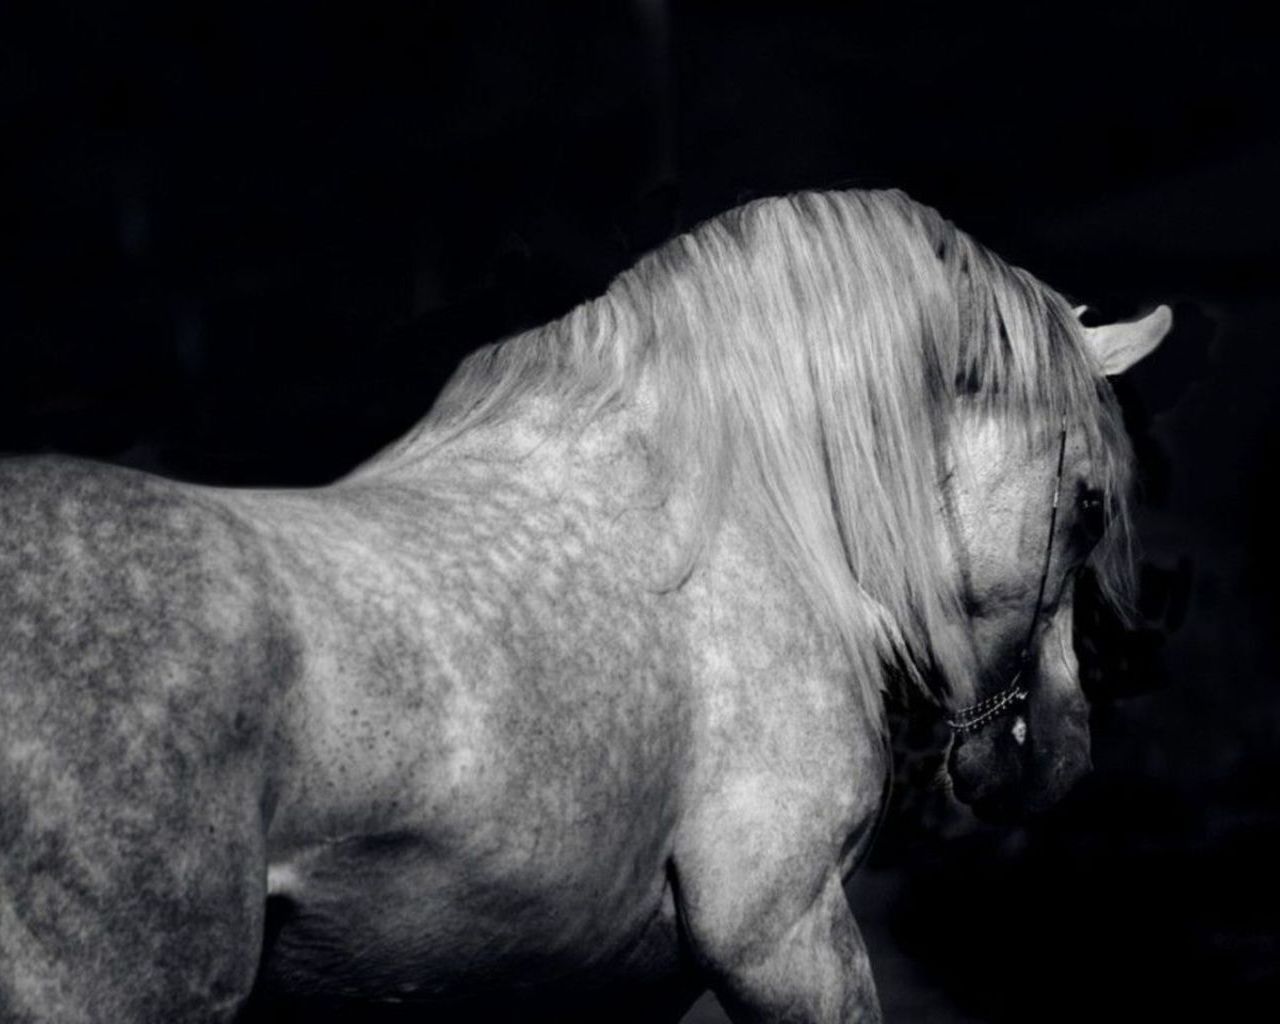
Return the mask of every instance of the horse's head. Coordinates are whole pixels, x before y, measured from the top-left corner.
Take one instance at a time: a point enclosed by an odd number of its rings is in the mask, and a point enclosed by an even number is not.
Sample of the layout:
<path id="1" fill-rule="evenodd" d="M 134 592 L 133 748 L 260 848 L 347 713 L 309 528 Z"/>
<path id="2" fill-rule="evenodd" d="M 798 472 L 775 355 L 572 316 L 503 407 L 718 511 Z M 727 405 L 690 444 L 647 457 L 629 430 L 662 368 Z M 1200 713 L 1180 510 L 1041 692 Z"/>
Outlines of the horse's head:
<path id="1" fill-rule="evenodd" d="M 983 816 L 1004 821 L 1044 807 L 1059 799 L 1090 766 L 1089 712 L 1080 685 L 1071 634 L 1074 578 L 1107 528 L 1106 511 L 1112 505 L 1104 491 L 1108 474 L 1091 453 L 1082 431 L 1062 421 L 1037 424 L 1030 443 L 1011 443 L 1011 426 L 974 409 L 961 412 L 953 440 L 946 495 L 947 549 L 957 571 L 962 619 L 956 626 L 970 638 L 971 663 L 965 675 L 976 682 L 974 691 L 958 695 L 948 714 L 955 735 L 948 766 L 956 795 Z M 1156 347 L 1171 325 L 1169 310 L 1164 306 L 1140 321 L 1084 330 L 1096 364 L 1108 377 L 1122 372 Z"/>

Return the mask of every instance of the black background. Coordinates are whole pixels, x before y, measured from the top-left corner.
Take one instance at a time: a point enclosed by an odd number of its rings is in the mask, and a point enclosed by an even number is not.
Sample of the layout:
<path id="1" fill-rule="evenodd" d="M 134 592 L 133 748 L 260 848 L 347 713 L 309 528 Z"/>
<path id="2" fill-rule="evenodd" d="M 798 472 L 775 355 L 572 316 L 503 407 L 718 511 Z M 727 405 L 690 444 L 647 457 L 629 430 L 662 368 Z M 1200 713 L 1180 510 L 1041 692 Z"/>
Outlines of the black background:
<path id="1" fill-rule="evenodd" d="M 312 485 L 339 475 L 420 418 L 461 353 L 565 311 L 670 233 L 751 197 L 802 187 L 901 187 L 1104 317 L 1128 316 L 1168 301 L 1177 321 L 1168 343 L 1120 385 L 1142 464 L 1143 616 L 1134 633 L 1086 613 L 1079 642 L 1095 704 L 1096 773 L 1059 810 L 1023 829 L 986 829 L 912 789 L 910 763 L 862 898 L 890 1020 L 1216 1019 L 1280 1005 L 1279 709 L 1272 658 L 1277 560 L 1270 483 L 1280 445 L 1271 406 L 1277 378 L 1280 140 L 1275 131 L 1275 33 L 1241 8 L 1222 3 L 997 8 L 954 3 L 720 5 L 636 0 L 614 3 L 143 5 L 47 3 L 0 14 L 0 452 L 68 451 L 210 483 Z"/>

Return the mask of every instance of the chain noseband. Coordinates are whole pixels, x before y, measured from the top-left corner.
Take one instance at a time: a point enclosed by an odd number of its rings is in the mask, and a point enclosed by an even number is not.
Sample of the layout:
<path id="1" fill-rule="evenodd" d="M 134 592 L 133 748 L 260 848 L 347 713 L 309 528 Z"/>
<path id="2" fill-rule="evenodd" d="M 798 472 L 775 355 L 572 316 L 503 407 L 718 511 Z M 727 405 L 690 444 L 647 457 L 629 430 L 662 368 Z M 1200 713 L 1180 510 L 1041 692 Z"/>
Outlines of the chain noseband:
<path id="1" fill-rule="evenodd" d="M 1032 659 L 1032 647 L 1042 610 L 1042 605 L 1052 558 L 1065 456 L 1067 429 L 1064 417 L 1061 433 L 1045 557 L 1033 615 L 1019 657 L 1019 665 L 1009 685 L 994 695 L 955 711 L 944 720 L 955 733 L 964 734 L 976 731 L 992 721 L 999 718 L 1028 698 L 1029 691 L 1022 681 Z"/>

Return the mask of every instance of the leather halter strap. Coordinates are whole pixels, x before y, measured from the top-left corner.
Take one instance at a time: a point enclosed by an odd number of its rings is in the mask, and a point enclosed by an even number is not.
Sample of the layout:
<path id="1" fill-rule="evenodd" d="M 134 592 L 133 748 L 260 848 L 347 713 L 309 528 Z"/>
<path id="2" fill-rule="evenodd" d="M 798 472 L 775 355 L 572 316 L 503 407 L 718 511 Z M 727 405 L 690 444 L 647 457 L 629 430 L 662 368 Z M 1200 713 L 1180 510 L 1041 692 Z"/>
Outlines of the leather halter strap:
<path id="1" fill-rule="evenodd" d="M 962 734 L 976 731 L 988 723 L 999 718 L 1028 698 L 1029 691 L 1022 680 L 1033 659 L 1032 647 L 1039 622 L 1051 563 L 1058 513 L 1065 456 L 1067 429 L 1065 417 L 1062 426 L 1045 556 L 1034 609 L 1025 640 L 1020 652 L 1018 668 L 1007 686 L 992 696 L 952 712 L 945 720 L 953 731 Z"/>

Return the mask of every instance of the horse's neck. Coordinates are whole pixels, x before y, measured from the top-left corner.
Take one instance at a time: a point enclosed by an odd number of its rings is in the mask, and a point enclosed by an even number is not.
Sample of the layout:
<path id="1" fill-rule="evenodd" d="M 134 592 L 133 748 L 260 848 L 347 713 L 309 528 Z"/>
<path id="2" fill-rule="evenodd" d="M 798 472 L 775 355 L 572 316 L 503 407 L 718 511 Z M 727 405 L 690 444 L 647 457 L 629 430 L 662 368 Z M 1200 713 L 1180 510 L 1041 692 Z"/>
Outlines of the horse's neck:
<path id="1" fill-rule="evenodd" d="M 702 478 L 713 470 L 671 449 L 662 435 L 663 412 L 653 390 L 641 382 L 626 401 L 611 405 L 584 420 L 581 408 L 561 408 L 554 399 L 522 399 L 495 419 L 452 434 L 426 422 L 353 474 L 353 479 L 384 483 L 423 495 L 432 506 L 442 501 L 485 507 L 495 495 L 524 494 L 520 507 L 531 510 L 548 502 L 572 511 L 588 534 L 603 543 L 646 548 L 655 572 L 665 585 L 696 568 L 727 560 L 767 561 L 770 541 L 758 508 L 751 507 L 738 489 L 730 487 L 719 501 L 705 493 L 707 486 L 723 488 L 725 481 Z M 713 512 L 715 525 L 706 519 Z"/>
<path id="2" fill-rule="evenodd" d="M 494 476 L 546 477 L 549 483 L 563 483 L 571 479 L 588 488 L 594 483 L 612 491 L 638 489 L 653 472 L 655 462 L 652 426 L 653 416 L 648 403 L 638 400 L 602 412 L 581 423 L 581 410 L 560 399 L 525 397 L 497 417 L 459 430 L 442 428 L 425 419 L 394 444 L 359 467 L 351 478 L 394 478 L 407 483 L 429 485 L 447 466 L 462 463 L 487 467 Z"/>

